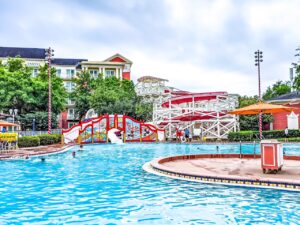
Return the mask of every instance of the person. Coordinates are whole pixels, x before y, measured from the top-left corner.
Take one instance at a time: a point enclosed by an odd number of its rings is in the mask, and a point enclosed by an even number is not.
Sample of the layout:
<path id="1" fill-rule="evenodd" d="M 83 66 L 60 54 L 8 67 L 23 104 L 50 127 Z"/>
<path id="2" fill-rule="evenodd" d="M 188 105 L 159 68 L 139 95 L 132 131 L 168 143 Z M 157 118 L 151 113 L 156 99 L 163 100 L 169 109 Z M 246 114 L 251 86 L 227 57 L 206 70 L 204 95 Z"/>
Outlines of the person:
<path id="1" fill-rule="evenodd" d="M 2 133 L 6 133 L 7 129 L 6 131 L 6 127 L 3 127 L 2 129 Z"/>
<path id="2" fill-rule="evenodd" d="M 288 127 L 286 127 L 284 131 L 285 135 L 285 142 L 287 142 L 288 138 Z"/>
<path id="3" fill-rule="evenodd" d="M 202 134 L 202 128 L 200 126 L 199 131 L 200 142 L 202 142 L 203 139 Z"/>
<path id="4" fill-rule="evenodd" d="M 43 156 L 41 159 L 42 162 L 45 162 L 45 158 Z"/>
<path id="5" fill-rule="evenodd" d="M 180 140 L 181 132 L 179 128 L 176 128 L 176 142 L 180 142 Z"/>
<path id="6" fill-rule="evenodd" d="M 190 132 L 188 128 L 187 127 L 184 131 L 185 137 L 187 141 L 188 143 L 189 141 L 189 136 Z"/>
<path id="7" fill-rule="evenodd" d="M 76 152 L 74 150 L 72 153 L 73 158 L 77 157 L 76 156 Z"/>
<path id="8" fill-rule="evenodd" d="M 79 151 L 83 151 L 83 145 L 81 143 L 80 146 Z"/>

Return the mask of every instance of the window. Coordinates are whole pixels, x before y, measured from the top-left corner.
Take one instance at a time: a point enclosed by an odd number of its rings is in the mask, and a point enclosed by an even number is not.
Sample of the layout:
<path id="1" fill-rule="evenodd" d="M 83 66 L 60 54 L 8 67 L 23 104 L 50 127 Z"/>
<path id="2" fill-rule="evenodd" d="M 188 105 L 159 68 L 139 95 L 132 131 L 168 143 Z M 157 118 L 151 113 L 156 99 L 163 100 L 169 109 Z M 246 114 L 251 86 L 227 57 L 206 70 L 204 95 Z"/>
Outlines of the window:
<path id="1" fill-rule="evenodd" d="M 73 99 L 67 98 L 67 104 L 70 105 L 75 105 L 75 101 Z"/>
<path id="2" fill-rule="evenodd" d="M 67 91 L 67 92 L 71 92 L 74 91 L 75 87 L 75 83 L 71 82 L 67 81 L 69 82 L 64 82 L 64 85 Z"/>
<path id="3" fill-rule="evenodd" d="M 32 71 L 32 77 L 36 77 L 38 74 L 38 69 L 34 68 Z"/>
<path id="4" fill-rule="evenodd" d="M 73 78 L 75 73 L 74 69 L 67 69 L 66 72 L 67 77 L 65 78 L 69 79 L 72 79 Z"/>
<path id="5" fill-rule="evenodd" d="M 67 118 L 70 119 L 75 119 L 75 109 L 71 108 L 68 109 L 68 114 Z"/>
<path id="6" fill-rule="evenodd" d="M 115 70 L 107 70 L 105 71 L 106 77 L 110 77 L 115 76 Z"/>
<path id="7" fill-rule="evenodd" d="M 57 77 L 61 77 L 61 69 L 57 69 L 56 72 Z"/>
<path id="8" fill-rule="evenodd" d="M 98 70 L 91 70 L 89 71 L 91 76 L 91 77 L 96 78 L 97 78 L 99 73 Z"/>

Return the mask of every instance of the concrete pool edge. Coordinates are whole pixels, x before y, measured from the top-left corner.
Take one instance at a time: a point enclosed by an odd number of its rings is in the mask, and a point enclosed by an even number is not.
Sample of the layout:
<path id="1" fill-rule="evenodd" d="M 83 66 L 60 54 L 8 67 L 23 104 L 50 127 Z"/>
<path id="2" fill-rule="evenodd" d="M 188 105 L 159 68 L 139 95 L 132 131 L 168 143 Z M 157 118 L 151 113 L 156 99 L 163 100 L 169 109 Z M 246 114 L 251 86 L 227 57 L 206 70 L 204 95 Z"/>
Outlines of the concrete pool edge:
<path id="1" fill-rule="evenodd" d="M 170 159 L 175 160 L 179 158 L 186 159 L 190 157 L 195 158 L 195 156 L 199 156 L 200 158 L 204 158 L 203 155 L 189 155 L 191 156 L 184 155 L 179 156 L 174 156 L 162 158 L 155 159 L 151 161 L 144 164 L 143 167 L 144 170 L 149 173 L 174 179 L 204 183 L 217 184 L 235 186 L 246 187 L 263 188 L 274 189 L 300 192 L 300 182 L 289 182 L 277 180 L 264 179 L 260 178 L 259 179 L 255 178 L 256 179 L 242 177 L 223 175 L 219 175 L 215 176 L 209 175 L 190 173 L 175 171 L 165 166 L 160 162 L 170 161 Z M 299 155 L 294 157 L 288 157 L 286 158 L 300 160 Z M 213 154 L 209 154 L 204 156 L 208 156 L 218 158 Z M 236 156 L 240 154 L 228 154 L 228 156 Z M 224 154 L 225 156 L 226 159 L 226 154 Z"/>
<path id="2" fill-rule="evenodd" d="M 30 154 L 25 154 L 12 156 L 2 157 L 1 156 L 0 161 L 20 160 L 27 160 L 33 158 L 45 157 L 47 156 L 60 154 L 64 153 L 68 151 L 73 147 L 77 145 L 66 145 L 62 147 L 55 151 L 49 152 L 41 152 Z"/>

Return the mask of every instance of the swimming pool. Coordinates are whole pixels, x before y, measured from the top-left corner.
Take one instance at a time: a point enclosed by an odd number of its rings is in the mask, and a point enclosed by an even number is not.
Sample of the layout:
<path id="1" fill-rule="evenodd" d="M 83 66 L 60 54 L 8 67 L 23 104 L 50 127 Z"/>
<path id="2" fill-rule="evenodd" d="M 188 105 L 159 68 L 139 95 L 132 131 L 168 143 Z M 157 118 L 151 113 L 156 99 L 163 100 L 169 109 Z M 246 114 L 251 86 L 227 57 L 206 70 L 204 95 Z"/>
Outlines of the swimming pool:
<path id="1" fill-rule="evenodd" d="M 83 152 L 77 152 L 76 157 L 72 159 L 71 150 L 65 153 L 49 156 L 44 163 L 38 157 L 26 160 L 0 162 L 0 224 L 21 224 L 28 223 L 49 224 L 160 224 L 298 224 L 300 220 L 300 193 L 267 189 L 256 189 L 241 187 L 231 187 L 220 185 L 204 184 L 166 178 L 153 175 L 142 170 L 143 164 L 157 157 L 170 155 L 200 153 L 216 153 L 216 145 L 178 144 L 131 144 L 119 145 L 103 144 L 101 145 L 86 145 Z M 239 152 L 239 145 L 218 145 L 220 153 Z M 295 155 L 300 155 L 300 150 L 297 145 L 284 145 L 286 154 Z M 242 145 L 242 153 L 253 153 L 253 144 Z"/>

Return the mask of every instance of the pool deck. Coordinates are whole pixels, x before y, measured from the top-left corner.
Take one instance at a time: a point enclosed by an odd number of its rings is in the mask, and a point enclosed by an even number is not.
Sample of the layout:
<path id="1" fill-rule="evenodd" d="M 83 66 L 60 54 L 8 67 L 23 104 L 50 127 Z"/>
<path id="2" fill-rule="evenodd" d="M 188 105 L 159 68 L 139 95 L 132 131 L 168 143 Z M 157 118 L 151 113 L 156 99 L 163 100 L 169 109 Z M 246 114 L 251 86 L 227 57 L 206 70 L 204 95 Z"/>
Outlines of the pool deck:
<path id="1" fill-rule="evenodd" d="M 283 189 L 287 190 L 300 191 L 300 156 L 286 156 L 282 170 L 275 174 L 264 174 L 261 167 L 261 160 L 258 154 L 255 159 L 253 155 L 241 155 L 245 158 L 239 158 L 239 154 L 208 154 L 206 155 L 192 155 L 174 156 L 156 159 L 144 165 L 145 170 L 154 174 L 168 177 L 178 179 L 209 183 L 215 183 L 232 185 Z"/>
<path id="2" fill-rule="evenodd" d="M 19 158 L 29 158 L 33 156 L 45 155 L 59 153 L 65 150 L 69 146 L 58 144 L 53 144 L 55 145 L 39 146 L 37 147 L 21 148 L 14 150 L 4 150 L 6 151 L 1 150 L 0 153 L 0 160 L 14 159 Z"/>
<path id="3" fill-rule="evenodd" d="M 263 174 L 261 167 L 261 159 L 249 159 L 227 158 L 206 158 L 204 159 L 178 160 L 164 163 L 163 165 L 168 168 L 175 171 L 183 173 L 190 173 L 211 176 L 218 176 L 222 175 L 228 177 L 237 178 L 244 177 L 242 178 L 257 179 L 261 180 L 264 179 L 273 180 L 285 182 L 291 182 L 298 181 L 300 184 L 300 161 L 294 160 L 285 160 L 284 165 L 281 172 L 280 170 L 277 174 Z"/>

